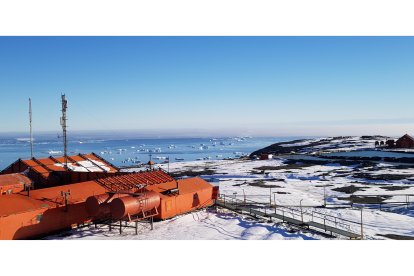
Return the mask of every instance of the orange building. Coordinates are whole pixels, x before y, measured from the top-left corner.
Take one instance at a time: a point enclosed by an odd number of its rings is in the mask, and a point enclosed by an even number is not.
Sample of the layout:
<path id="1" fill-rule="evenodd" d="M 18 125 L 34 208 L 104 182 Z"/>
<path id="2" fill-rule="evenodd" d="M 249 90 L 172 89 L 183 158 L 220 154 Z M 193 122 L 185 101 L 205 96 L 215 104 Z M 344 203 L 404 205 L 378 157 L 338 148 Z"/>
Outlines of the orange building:
<path id="1" fill-rule="evenodd" d="M 77 225 L 95 221 L 100 221 L 111 217 L 109 206 L 113 197 L 128 197 L 135 206 L 135 210 L 142 210 L 147 201 L 146 194 L 150 195 L 158 200 L 155 205 L 150 205 L 154 210 L 144 210 L 151 211 L 154 218 L 159 219 L 166 219 L 212 205 L 217 195 L 218 189 L 200 178 L 195 178 L 176 180 L 163 171 L 157 170 L 103 178 L 85 182 L 35 190 L 33 191 L 7 195 L 0 197 L 0 239 L 24 239 L 33 238 L 72 228 Z M 86 203 L 88 199 L 104 195 L 104 201 L 97 201 L 103 212 L 97 212 L 93 217 L 90 213 Z M 121 218 L 126 220 L 132 216 L 140 218 L 141 214 L 137 211 L 133 213 L 127 213 L 128 217 Z M 127 208 L 124 210 L 133 210 Z"/>
<path id="2" fill-rule="evenodd" d="M 27 188 L 32 185 L 32 181 L 24 175 L 16 173 L 14 174 L 0 175 L 0 196 L 19 192 L 23 191 L 27 186 Z"/>
<path id="3" fill-rule="evenodd" d="M 92 194 L 100 194 L 107 190 L 95 182 L 91 181 L 82 183 L 74 184 L 31 191 L 28 197 L 26 192 L 0 197 L 0 239 L 22 239 L 35 238 L 59 231 L 72 228 L 72 226 L 90 221 L 90 220 L 85 208 L 85 199 Z"/>
<path id="4" fill-rule="evenodd" d="M 1 174 L 22 173 L 24 172 L 34 183 L 34 189 L 83 182 L 113 175 L 119 172 L 118 168 L 92 152 L 91 154 L 81 154 L 67 157 L 67 167 L 66 165 L 64 157 L 55 157 L 51 156 L 47 158 L 38 159 L 34 158 L 27 160 L 19 159 L 1 172 Z"/>
<path id="5" fill-rule="evenodd" d="M 155 218 L 162 219 L 166 219 L 174 217 L 178 215 L 190 212 L 195 210 L 213 205 L 216 198 L 214 195 L 214 188 L 211 184 L 200 178 L 196 177 L 197 178 L 190 178 L 146 187 L 146 190 L 157 192 L 160 196 L 161 201 L 159 210 L 159 214 Z"/>

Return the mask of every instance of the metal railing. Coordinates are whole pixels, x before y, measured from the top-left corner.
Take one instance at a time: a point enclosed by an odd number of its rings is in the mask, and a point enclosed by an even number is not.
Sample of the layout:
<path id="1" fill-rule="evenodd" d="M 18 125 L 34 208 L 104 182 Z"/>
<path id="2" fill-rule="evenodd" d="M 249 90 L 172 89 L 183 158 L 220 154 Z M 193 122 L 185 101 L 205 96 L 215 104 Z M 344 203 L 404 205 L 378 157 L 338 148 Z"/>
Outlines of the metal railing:
<path id="1" fill-rule="evenodd" d="M 312 226 L 316 223 L 324 226 L 322 228 L 326 232 L 328 228 L 332 230 L 332 228 L 345 231 L 351 234 L 359 235 L 362 239 L 363 235 L 363 225 L 362 218 L 359 222 L 338 217 L 331 214 L 326 214 L 316 210 L 322 206 L 306 206 L 302 205 L 294 206 L 285 206 L 254 201 L 249 199 L 245 196 L 241 199 L 237 198 L 237 195 L 231 195 L 231 196 L 222 194 L 219 198 L 224 206 L 229 206 L 236 210 L 245 211 L 254 216 L 259 212 L 265 217 L 270 219 L 275 218 L 280 219 L 284 222 L 292 218 L 296 225 L 301 226 Z M 357 234 L 355 229 L 359 229 L 361 232 Z"/>

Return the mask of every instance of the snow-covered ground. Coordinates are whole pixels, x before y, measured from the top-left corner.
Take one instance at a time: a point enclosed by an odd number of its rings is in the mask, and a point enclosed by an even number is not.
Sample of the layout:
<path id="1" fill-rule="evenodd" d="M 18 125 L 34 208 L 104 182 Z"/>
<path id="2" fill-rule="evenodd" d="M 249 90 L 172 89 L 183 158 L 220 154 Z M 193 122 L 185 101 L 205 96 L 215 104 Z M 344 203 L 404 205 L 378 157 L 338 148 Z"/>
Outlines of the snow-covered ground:
<path id="1" fill-rule="evenodd" d="M 122 240 L 283 240 L 287 239 L 302 240 L 320 239 L 322 237 L 305 231 L 292 230 L 289 226 L 281 224 L 262 222 L 258 222 L 253 220 L 224 210 L 212 211 L 204 210 L 180 216 L 169 220 L 154 223 L 154 230 L 150 230 L 148 225 L 143 224 L 138 226 L 138 235 L 135 235 L 135 229 L 126 227 L 120 235 L 119 228 L 114 229 L 110 232 L 108 227 L 100 225 L 97 229 L 93 226 L 76 230 L 60 235 L 50 237 L 47 239 L 84 239 L 103 240 L 101 239 Z"/>
<path id="2" fill-rule="evenodd" d="M 323 204 L 325 190 L 328 200 L 333 204 L 342 204 L 346 202 L 339 199 L 351 196 L 342 192 L 335 191 L 332 189 L 354 186 L 363 188 L 352 195 L 385 195 L 414 194 L 414 184 L 413 180 L 373 181 L 362 179 L 356 179 L 352 175 L 355 171 L 355 165 L 348 166 L 332 163 L 324 165 L 316 165 L 305 167 L 280 169 L 284 164 L 284 158 L 275 160 L 257 161 L 244 160 L 207 162 L 193 162 L 185 164 L 171 166 L 170 170 L 190 169 L 194 170 L 198 168 L 203 170 L 210 169 L 215 170 L 218 174 L 207 177 L 219 177 L 221 193 L 231 196 L 236 193 L 240 198 L 245 194 L 248 199 L 261 202 L 267 202 L 276 200 L 276 205 L 299 206 L 301 199 L 303 206 L 319 206 Z M 413 212 L 404 212 L 396 213 L 389 210 L 383 211 L 376 209 L 364 208 L 363 213 L 364 233 L 366 238 L 373 239 L 382 238 L 377 234 L 392 234 L 414 236 L 414 219 Z M 360 210 L 355 208 L 335 209 L 326 208 L 317 210 L 336 217 L 360 222 Z M 405 174 L 414 173 L 414 169 L 392 169 L 389 165 L 379 164 L 377 169 L 385 171 L 373 171 L 374 175 L 379 173 L 388 174 Z M 405 197 L 394 196 L 383 201 L 404 201 Z M 371 166 L 357 171 L 361 173 L 371 173 Z M 389 186 L 397 187 L 404 190 L 386 190 Z M 352 230 L 358 234 L 359 226 L 354 224 Z M 267 168 L 264 175 L 259 169 Z M 405 206 L 401 208 L 402 210 L 406 210 Z M 260 187 L 254 185 L 260 183 Z M 414 196 L 410 201 L 414 202 Z"/>
<path id="3" fill-rule="evenodd" d="M 345 219 L 356 223 L 350 224 L 348 229 L 355 233 L 360 233 L 361 212 L 360 207 L 364 207 L 362 213 L 364 239 L 387 239 L 382 235 L 398 235 L 404 237 L 414 237 L 414 204 L 393 207 L 385 203 L 394 202 L 414 202 L 414 170 L 412 166 L 387 163 L 316 159 L 301 159 L 296 156 L 284 156 L 271 160 L 241 160 L 201 161 L 183 162 L 157 165 L 164 169 L 181 176 L 189 172 L 193 175 L 196 171 L 204 178 L 210 181 L 219 181 L 221 194 L 240 199 L 246 198 L 253 201 L 281 206 L 292 206 L 297 209 L 301 203 L 307 213 L 304 220 L 308 219 L 313 210 L 340 219 Z M 303 230 L 294 229 L 280 222 L 258 222 L 223 209 L 219 209 L 218 213 L 204 210 L 165 221 L 155 223 L 155 230 L 141 229 L 139 236 L 134 234 L 135 229 L 128 229 L 121 237 L 117 231 L 110 233 L 106 228 L 94 229 L 94 228 L 75 230 L 65 239 L 198 239 L 327 239 L 327 237 Z M 363 140 L 354 138 L 335 139 L 335 143 L 345 143 L 345 148 L 362 149 L 373 144 L 376 140 Z M 378 205 L 363 205 L 377 196 L 385 209 L 379 210 Z M 351 207 L 350 196 L 360 198 L 361 202 L 355 202 Z M 315 146 L 310 152 L 320 150 L 323 146 Z M 320 208 L 324 203 L 325 199 L 329 208 Z M 302 141 L 302 145 L 312 144 Z M 336 148 L 342 148 L 339 144 Z"/>

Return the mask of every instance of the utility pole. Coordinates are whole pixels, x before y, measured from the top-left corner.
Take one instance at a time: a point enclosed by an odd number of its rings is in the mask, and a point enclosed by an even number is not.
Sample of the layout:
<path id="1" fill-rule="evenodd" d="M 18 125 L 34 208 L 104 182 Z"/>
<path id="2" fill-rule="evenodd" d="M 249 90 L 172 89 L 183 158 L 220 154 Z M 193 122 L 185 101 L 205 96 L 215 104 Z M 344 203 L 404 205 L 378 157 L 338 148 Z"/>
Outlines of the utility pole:
<path id="1" fill-rule="evenodd" d="M 61 124 L 63 132 L 64 153 L 64 167 L 66 170 L 68 166 L 67 149 L 67 101 L 64 93 L 61 96 L 62 106 L 62 110 Z"/>
<path id="2" fill-rule="evenodd" d="M 31 154 L 31 158 L 33 158 L 33 140 L 32 123 L 32 109 L 31 98 L 29 98 L 29 116 L 30 132 L 30 146 Z"/>

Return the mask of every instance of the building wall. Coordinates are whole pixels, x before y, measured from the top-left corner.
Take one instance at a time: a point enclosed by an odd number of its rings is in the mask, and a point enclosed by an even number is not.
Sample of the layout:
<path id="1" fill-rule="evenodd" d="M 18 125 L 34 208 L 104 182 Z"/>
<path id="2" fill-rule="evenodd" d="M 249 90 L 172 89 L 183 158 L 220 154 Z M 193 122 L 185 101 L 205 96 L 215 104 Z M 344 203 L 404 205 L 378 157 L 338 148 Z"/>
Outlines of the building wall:
<path id="1" fill-rule="evenodd" d="M 70 229 L 78 224 L 90 222 L 89 215 L 87 214 L 84 201 L 83 203 L 69 205 L 68 212 L 65 212 L 65 207 L 63 206 L 47 209 L 48 208 L 14 214 L 4 217 L 0 217 L 0 240 L 23 239 L 29 239 L 44 236 L 48 234 L 67 229 Z"/>
<path id="2" fill-rule="evenodd" d="M 397 147 L 402 148 L 410 148 L 414 147 L 414 141 L 408 138 L 404 137 L 400 139 L 396 142 Z"/>
<path id="3" fill-rule="evenodd" d="M 213 186 L 190 193 L 171 196 L 165 196 L 161 197 L 161 203 L 159 209 L 159 215 L 155 218 L 163 220 L 167 219 L 203 208 L 210 206 L 214 204 L 213 193 Z"/>
<path id="4" fill-rule="evenodd" d="M 28 229 L 32 227 L 39 228 L 35 226 L 38 222 L 37 220 L 40 215 L 48 209 L 42 209 L 40 210 L 28 211 L 28 212 L 9 215 L 10 216 L 0 217 L 0 240 L 6 240 L 30 238 L 32 234 L 36 234 L 36 230 L 31 233 L 22 229 Z"/>

